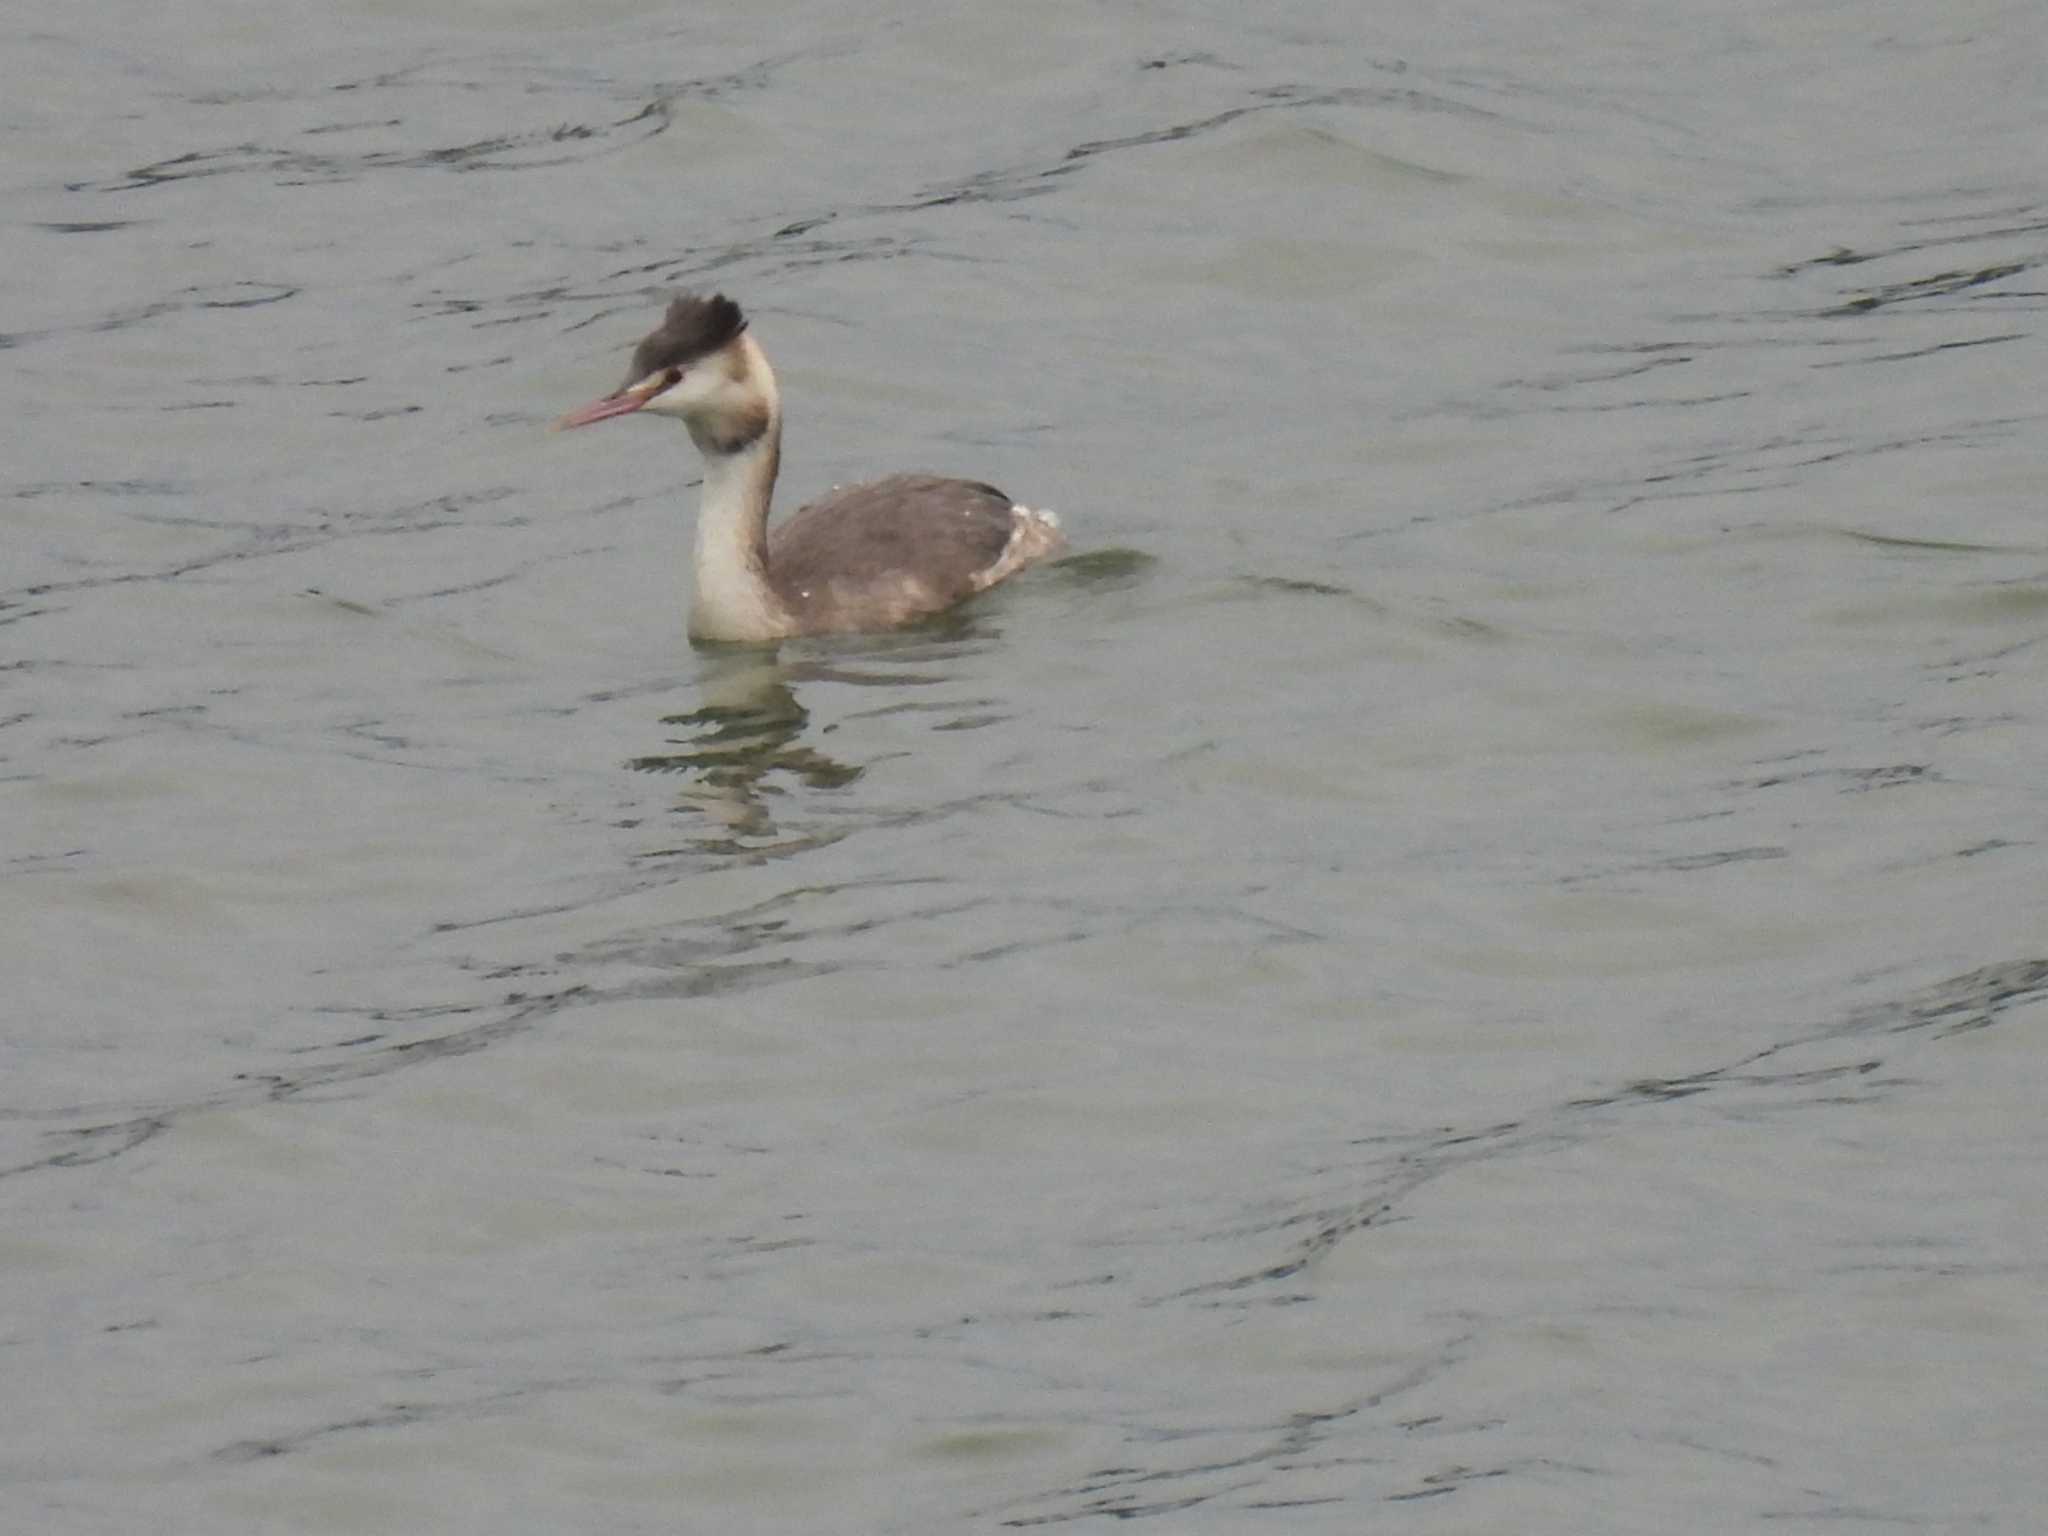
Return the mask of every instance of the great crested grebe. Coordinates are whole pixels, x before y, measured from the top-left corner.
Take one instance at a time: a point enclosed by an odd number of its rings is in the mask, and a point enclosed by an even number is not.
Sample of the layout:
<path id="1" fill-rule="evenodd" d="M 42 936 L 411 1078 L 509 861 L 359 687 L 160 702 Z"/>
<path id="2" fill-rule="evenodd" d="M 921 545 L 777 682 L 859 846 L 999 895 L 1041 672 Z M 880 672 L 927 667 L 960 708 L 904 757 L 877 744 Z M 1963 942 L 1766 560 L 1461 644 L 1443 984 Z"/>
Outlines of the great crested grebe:
<path id="1" fill-rule="evenodd" d="M 1065 546 L 1056 515 L 1026 508 L 989 484 L 920 474 L 901 474 L 835 491 L 768 529 L 767 521 L 780 455 L 780 406 L 774 375 L 737 304 L 721 294 L 708 298 L 685 294 L 671 302 L 661 326 L 637 345 L 627 378 L 618 390 L 559 419 L 557 428 L 578 427 L 641 410 L 682 418 L 705 464 L 694 552 L 695 597 L 689 623 L 692 640 L 759 643 L 796 635 L 892 628 L 940 612 Z"/>

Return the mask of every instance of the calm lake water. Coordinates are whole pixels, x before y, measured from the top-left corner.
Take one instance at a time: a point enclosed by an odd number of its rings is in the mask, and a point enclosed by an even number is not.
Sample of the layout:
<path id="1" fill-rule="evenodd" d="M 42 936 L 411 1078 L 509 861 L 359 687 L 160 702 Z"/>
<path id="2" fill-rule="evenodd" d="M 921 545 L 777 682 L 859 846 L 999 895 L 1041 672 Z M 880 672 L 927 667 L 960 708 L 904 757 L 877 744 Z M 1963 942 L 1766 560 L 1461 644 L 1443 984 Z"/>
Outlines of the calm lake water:
<path id="1" fill-rule="evenodd" d="M 1327 5 L 419 3 L 46 8 L 0 54 L 6 219 L 0 223 L 0 972 L 0 1526 L 24 1532 L 925 1532 L 1075 1526 L 1242 1533 L 2034 1532 L 2048 1491 L 2048 709 L 2048 42 L 2038 5 Z M 736 295 L 783 379 L 786 496 L 913 466 L 986 478 L 1065 517 L 1075 554 L 916 634 L 700 655 L 683 640 L 694 454 L 674 426 L 641 420 L 551 437 L 549 419 L 611 386 L 670 291 Z"/>

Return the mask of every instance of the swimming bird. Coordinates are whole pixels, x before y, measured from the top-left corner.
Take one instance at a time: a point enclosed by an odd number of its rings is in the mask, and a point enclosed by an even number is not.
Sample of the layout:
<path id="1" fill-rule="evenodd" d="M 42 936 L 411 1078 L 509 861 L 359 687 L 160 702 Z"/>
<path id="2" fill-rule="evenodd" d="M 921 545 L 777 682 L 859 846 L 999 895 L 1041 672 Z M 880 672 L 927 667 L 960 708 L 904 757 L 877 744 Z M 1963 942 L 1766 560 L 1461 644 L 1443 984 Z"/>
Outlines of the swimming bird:
<path id="1" fill-rule="evenodd" d="M 688 634 L 697 641 L 763 643 L 797 635 L 890 629 L 939 613 L 1065 547 L 1057 515 L 1023 506 L 986 482 L 904 473 L 834 491 L 769 528 L 767 519 L 780 459 L 781 409 L 775 377 L 738 304 L 724 294 L 674 298 L 660 326 L 637 344 L 626 380 L 617 390 L 560 418 L 557 428 L 572 428 L 642 411 L 681 419 L 703 460 L 704 474 L 694 548 L 694 595 Z"/>

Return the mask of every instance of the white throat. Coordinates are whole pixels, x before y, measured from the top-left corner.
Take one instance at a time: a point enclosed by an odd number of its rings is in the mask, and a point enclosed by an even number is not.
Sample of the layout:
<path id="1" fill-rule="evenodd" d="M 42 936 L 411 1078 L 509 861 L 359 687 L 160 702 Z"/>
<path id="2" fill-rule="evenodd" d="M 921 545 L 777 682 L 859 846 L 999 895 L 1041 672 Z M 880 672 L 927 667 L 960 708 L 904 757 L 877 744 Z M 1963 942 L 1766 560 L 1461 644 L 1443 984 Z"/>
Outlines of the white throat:
<path id="1" fill-rule="evenodd" d="M 706 454 L 694 549 L 694 596 L 688 630 L 694 639 L 761 642 L 791 633 L 790 619 L 769 585 L 766 558 L 766 525 L 779 459 L 779 423 L 773 423 L 749 446 L 733 454 Z"/>

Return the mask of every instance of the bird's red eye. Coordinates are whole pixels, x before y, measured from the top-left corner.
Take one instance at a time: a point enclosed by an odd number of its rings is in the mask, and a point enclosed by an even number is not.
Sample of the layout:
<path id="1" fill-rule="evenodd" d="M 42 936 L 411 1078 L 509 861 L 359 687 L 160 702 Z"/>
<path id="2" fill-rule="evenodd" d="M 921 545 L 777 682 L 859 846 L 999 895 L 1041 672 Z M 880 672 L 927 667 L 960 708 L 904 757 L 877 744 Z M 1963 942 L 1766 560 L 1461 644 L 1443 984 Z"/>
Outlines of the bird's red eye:
<path id="1" fill-rule="evenodd" d="M 664 388 L 672 388 L 683 378 L 683 370 L 678 367 L 669 367 L 664 374 Z"/>

